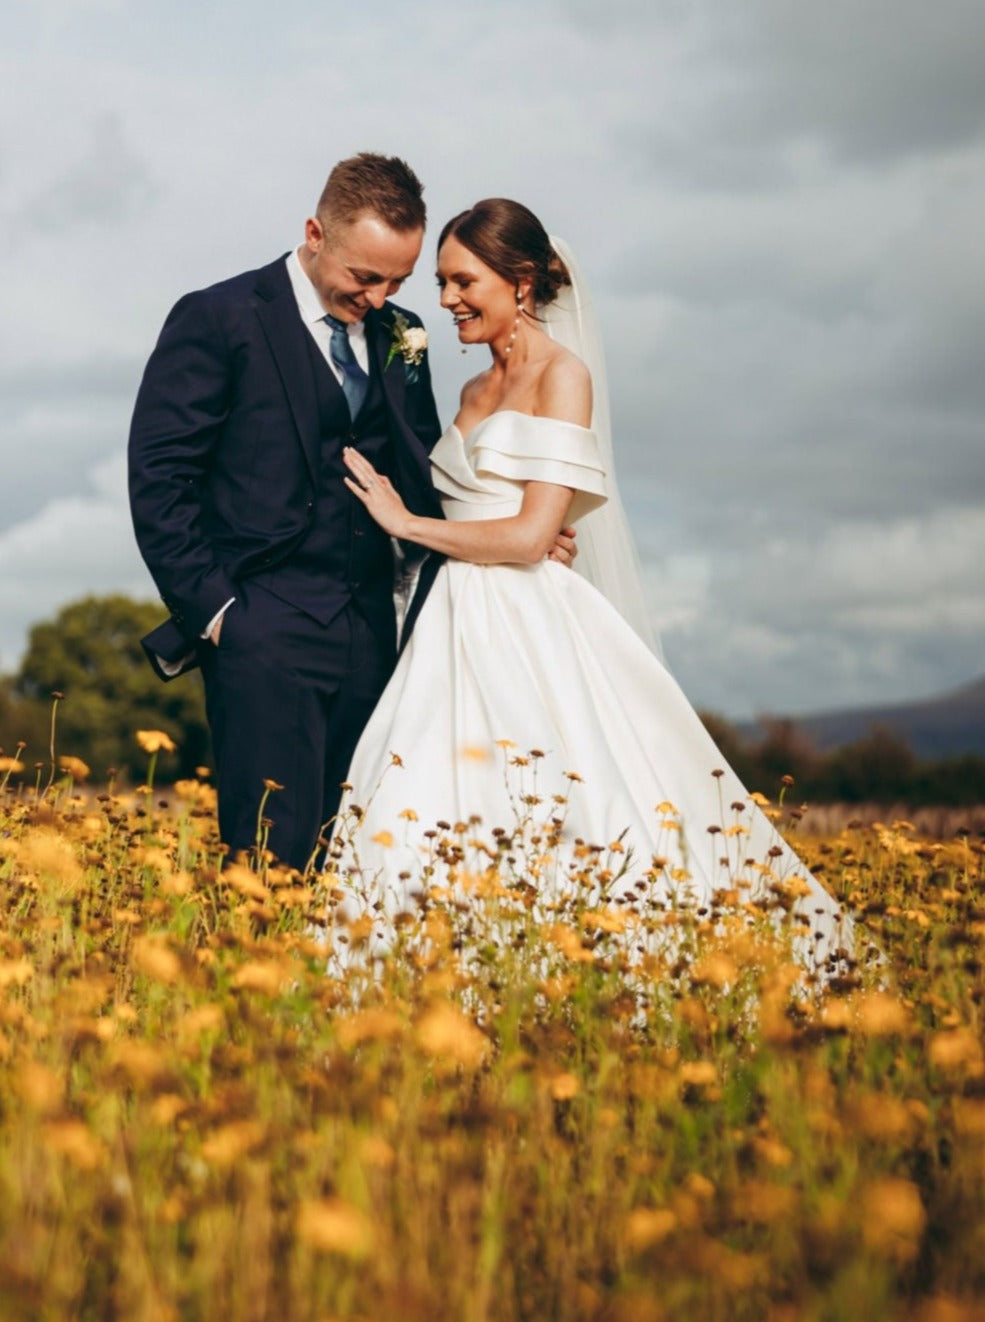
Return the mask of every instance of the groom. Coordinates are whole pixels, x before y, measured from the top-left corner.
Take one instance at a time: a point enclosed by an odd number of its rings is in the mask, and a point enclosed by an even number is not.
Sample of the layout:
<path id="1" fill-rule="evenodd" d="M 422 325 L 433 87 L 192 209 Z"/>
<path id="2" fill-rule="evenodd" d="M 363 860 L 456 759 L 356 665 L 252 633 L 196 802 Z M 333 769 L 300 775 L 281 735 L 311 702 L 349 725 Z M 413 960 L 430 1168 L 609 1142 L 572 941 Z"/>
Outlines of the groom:
<path id="1" fill-rule="evenodd" d="M 265 779 L 280 786 L 268 799 L 269 847 L 286 863 L 303 869 L 315 847 L 320 828 L 337 809 L 340 786 L 359 735 L 392 671 L 396 652 L 392 544 L 344 485 L 343 446 L 353 445 L 394 482 L 410 509 L 440 518 L 427 457 L 440 432 L 426 357 L 414 352 L 422 336 L 403 335 L 420 320 L 386 301 L 411 274 L 421 251 L 426 215 L 421 183 L 400 159 L 363 152 L 332 169 L 301 247 L 272 263 L 181 298 L 168 317 L 145 371 L 134 410 L 129 447 L 130 497 L 137 542 L 171 617 L 142 641 L 153 666 L 165 680 L 200 664 L 218 772 L 219 820 L 222 838 L 234 851 L 254 845 Z M 408 629 L 438 562 L 430 556 L 408 616 Z"/>

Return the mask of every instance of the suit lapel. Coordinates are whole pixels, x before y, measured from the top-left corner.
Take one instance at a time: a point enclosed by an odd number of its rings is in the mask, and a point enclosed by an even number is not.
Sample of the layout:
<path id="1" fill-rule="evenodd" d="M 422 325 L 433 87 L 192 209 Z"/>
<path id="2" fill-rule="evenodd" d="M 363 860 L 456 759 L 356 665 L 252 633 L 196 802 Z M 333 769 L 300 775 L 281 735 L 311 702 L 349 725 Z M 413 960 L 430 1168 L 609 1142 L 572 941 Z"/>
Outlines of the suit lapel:
<path id="1" fill-rule="evenodd" d="M 279 373 L 309 470 L 314 478 L 318 471 L 318 444 L 319 430 L 317 400 L 307 345 L 304 338 L 308 333 L 301 319 L 283 259 L 261 270 L 256 285 L 256 312 Z"/>
<path id="2" fill-rule="evenodd" d="M 383 384 L 388 406 L 395 417 L 402 418 L 405 404 L 405 383 L 402 360 L 397 354 L 387 367 L 386 362 L 390 346 L 392 322 L 392 314 L 374 309 L 370 309 L 365 319 L 368 347 L 369 352 L 377 364 Z"/>
<path id="3" fill-rule="evenodd" d="M 435 501 L 430 475 L 430 457 L 407 419 L 407 390 L 405 365 L 400 355 L 395 355 L 387 368 L 385 365 L 392 339 L 393 311 L 386 304 L 382 311 L 372 310 L 367 313 L 366 322 L 368 348 L 381 373 L 391 424 L 391 433 L 394 443 L 399 487 L 403 495 L 419 512 Z"/>

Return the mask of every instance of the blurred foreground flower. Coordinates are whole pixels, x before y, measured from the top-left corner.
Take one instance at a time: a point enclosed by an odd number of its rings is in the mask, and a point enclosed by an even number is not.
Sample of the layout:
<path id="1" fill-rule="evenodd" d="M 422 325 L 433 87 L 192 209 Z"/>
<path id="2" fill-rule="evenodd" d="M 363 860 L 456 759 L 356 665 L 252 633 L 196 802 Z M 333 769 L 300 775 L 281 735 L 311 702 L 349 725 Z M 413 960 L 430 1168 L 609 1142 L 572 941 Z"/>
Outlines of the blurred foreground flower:
<path id="1" fill-rule="evenodd" d="M 176 746 L 172 739 L 165 732 L 158 730 L 137 730 L 136 739 L 140 747 L 146 752 L 151 754 L 161 751 L 176 752 Z"/>
<path id="2" fill-rule="evenodd" d="M 83 1122 L 75 1119 L 64 1119 L 50 1122 L 44 1129 L 44 1140 L 49 1149 L 64 1157 L 80 1171 L 90 1172 L 95 1170 L 107 1160 L 108 1155 L 105 1147 Z"/>
<path id="3" fill-rule="evenodd" d="M 134 968 L 149 978 L 167 985 L 175 984 L 180 978 L 182 969 L 181 962 L 178 956 L 170 946 L 166 935 L 153 934 L 135 938 L 131 950 L 131 961 Z"/>
<path id="4" fill-rule="evenodd" d="M 231 1167 L 237 1164 L 240 1160 L 262 1144 L 266 1136 L 266 1127 L 261 1123 L 253 1119 L 244 1119 L 230 1122 L 218 1128 L 203 1141 L 201 1151 L 203 1159 L 211 1165 L 222 1167 Z"/>
<path id="5" fill-rule="evenodd" d="M 446 1002 L 435 1002 L 424 1014 L 416 1026 L 416 1035 L 419 1046 L 428 1055 L 461 1066 L 466 1069 L 476 1069 L 482 1064 L 491 1048 L 491 1043 L 469 1018 L 453 1005 Z"/>
<path id="6" fill-rule="evenodd" d="M 927 1219 L 916 1185 L 901 1178 L 887 1177 L 873 1182 L 863 1189 L 861 1198 L 863 1243 L 873 1253 L 902 1262 L 910 1261 L 916 1256 Z"/>
<path id="7" fill-rule="evenodd" d="M 297 1231 L 299 1239 L 318 1252 L 338 1254 L 352 1260 L 361 1260 L 368 1256 L 373 1246 L 372 1228 L 368 1219 L 360 1210 L 338 1197 L 303 1202 L 298 1210 Z"/>
<path id="8" fill-rule="evenodd" d="M 628 1214 L 623 1224 L 623 1237 L 630 1252 L 641 1252 L 661 1242 L 674 1232 L 678 1223 L 674 1212 L 666 1208 L 635 1208 Z"/>

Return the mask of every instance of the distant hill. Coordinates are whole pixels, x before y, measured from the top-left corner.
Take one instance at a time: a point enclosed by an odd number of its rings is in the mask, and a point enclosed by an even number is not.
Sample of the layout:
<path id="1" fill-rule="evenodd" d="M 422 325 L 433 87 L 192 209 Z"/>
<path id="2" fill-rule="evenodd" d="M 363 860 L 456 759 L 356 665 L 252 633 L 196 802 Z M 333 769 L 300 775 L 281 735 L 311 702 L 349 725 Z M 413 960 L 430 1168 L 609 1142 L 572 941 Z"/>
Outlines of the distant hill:
<path id="1" fill-rule="evenodd" d="M 884 707 L 861 707 L 790 718 L 764 717 L 738 727 L 744 738 L 755 740 L 763 737 L 766 723 L 778 719 L 789 720 L 794 727 L 803 732 L 818 751 L 828 751 L 856 741 L 877 727 L 889 730 L 905 740 L 918 758 L 933 759 L 971 753 L 985 756 L 985 681 L 984 677 L 935 698 Z"/>

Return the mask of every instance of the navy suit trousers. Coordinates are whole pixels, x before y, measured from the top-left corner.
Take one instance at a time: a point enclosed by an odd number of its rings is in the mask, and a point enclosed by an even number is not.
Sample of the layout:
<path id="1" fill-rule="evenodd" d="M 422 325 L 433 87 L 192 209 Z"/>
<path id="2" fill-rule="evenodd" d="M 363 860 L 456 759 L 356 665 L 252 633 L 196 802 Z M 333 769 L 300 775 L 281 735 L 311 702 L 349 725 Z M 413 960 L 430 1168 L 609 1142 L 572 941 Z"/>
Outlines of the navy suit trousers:
<path id="1" fill-rule="evenodd" d="M 324 626 L 255 583 L 240 582 L 235 601 L 225 613 L 218 647 L 206 643 L 201 650 L 207 709 L 217 766 L 221 837 L 234 852 L 257 844 L 258 812 L 266 779 L 285 787 L 270 793 L 263 813 L 271 822 L 268 846 L 282 862 L 302 870 L 309 861 L 319 832 L 337 812 L 340 792 L 356 743 L 394 667 L 394 651 L 382 643 L 352 603 Z"/>

